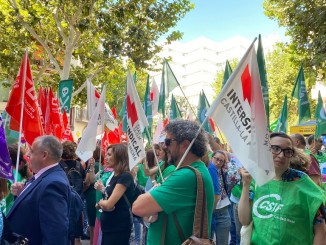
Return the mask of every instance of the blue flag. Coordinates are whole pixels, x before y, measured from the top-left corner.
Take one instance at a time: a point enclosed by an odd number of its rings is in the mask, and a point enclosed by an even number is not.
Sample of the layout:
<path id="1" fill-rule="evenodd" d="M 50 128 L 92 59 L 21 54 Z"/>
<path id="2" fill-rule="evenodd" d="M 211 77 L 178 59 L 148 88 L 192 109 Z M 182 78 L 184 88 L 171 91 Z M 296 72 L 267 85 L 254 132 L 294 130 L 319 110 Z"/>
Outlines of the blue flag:
<path id="1" fill-rule="evenodd" d="M 0 178 L 8 179 L 10 180 L 14 180 L 11 160 L 7 146 L 6 138 L 5 137 L 5 133 L 3 125 L 2 117 L 0 115 Z"/>

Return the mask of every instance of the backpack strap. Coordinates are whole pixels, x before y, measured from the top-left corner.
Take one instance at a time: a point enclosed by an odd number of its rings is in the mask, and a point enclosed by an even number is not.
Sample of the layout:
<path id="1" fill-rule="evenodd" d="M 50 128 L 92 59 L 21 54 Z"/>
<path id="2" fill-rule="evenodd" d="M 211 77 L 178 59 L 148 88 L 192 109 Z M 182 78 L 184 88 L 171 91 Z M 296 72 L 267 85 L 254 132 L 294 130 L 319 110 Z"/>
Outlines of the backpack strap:
<path id="1" fill-rule="evenodd" d="M 69 169 L 69 168 L 66 162 L 62 161 L 60 161 L 59 164 L 65 172 L 67 175 L 67 173 Z"/>

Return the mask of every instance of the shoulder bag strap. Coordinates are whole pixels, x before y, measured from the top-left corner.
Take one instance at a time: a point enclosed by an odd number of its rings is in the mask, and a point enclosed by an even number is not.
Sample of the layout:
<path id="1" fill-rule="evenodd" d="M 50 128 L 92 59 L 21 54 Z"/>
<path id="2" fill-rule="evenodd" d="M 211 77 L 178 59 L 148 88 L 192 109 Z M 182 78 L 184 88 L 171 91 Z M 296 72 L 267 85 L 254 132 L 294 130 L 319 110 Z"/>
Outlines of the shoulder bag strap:
<path id="1" fill-rule="evenodd" d="M 208 239 L 208 219 L 207 210 L 206 199 L 206 195 L 204 187 L 203 179 L 201 175 L 198 170 L 190 166 L 186 166 L 183 168 L 188 168 L 192 170 L 196 175 L 197 181 L 197 195 L 196 202 L 194 219 L 193 228 L 193 235 L 194 235 L 199 238 L 203 238 Z"/>
<path id="2" fill-rule="evenodd" d="M 176 226 L 179 237 L 181 241 L 182 242 L 186 240 L 184 236 L 184 234 L 181 227 L 179 222 L 175 213 L 172 213 L 173 219 Z"/>
<path id="3" fill-rule="evenodd" d="M 165 245 L 165 239 L 167 227 L 168 215 L 163 212 L 163 227 L 161 239 L 161 245 Z"/>

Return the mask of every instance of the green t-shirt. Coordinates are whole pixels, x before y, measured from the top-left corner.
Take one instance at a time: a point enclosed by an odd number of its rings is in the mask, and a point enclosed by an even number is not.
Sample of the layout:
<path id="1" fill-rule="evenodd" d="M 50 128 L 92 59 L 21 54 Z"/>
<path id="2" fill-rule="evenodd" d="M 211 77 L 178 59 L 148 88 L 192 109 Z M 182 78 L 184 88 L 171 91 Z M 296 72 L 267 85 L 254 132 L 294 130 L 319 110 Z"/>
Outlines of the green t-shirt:
<path id="1" fill-rule="evenodd" d="M 171 164 L 172 165 L 169 165 L 164 169 L 162 173 L 163 179 L 167 178 L 175 169 L 175 166 Z M 162 181 L 159 171 L 157 171 L 156 176 L 155 175 L 156 182 L 161 184 L 162 182 Z M 160 168 L 161 170 L 164 163 L 164 160 L 163 162 L 159 164 Z"/>
<path id="2" fill-rule="evenodd" d="M 14 201 L 14 197 L 10 192 L 7 196 L 0 201 L 0 207 L 2 212 L 3 212 L 6 216 L 13 205 Z M 17 182 L 25 182 L 25 179 L 23 180 L 20 173 L 18 172 L 17 178 Z M 12 181 L 9 181 L 8 179 L 7 184 L 9 190 L 11 189 Z M 13 176 L 17 175 L 16 174 L 16 170 L 14 168 L 13 170 Z"/>
<path id="3" fill-rule="evenodd" d="M 138 166 L 138 170 L 137 175 L 138 184 L 144 187 L 146 186 L 147 181 L 149 177 L 145 175 L 144 169 L 144 165 L 140 163 L 136 166 Z"/>
<path id="4" fill-rule="evenodd" d="M 182 229 L 186 239 L 192 235 L 197 191 L 197 182 L 196 177 L 192 170 L 188 169 L 181 169 L 174 172 L 166 179 L 162 185 L 150 191 L 150 195 L 154 198 L 163 211 L 158 214 L 158 220 L 149 226 L 147 241 L 147 245 L 158 244 L 161 240 L 163 225 L 163 219 L 164 215 L 168 215 L 167 229 L 165 239 L 165 244 L 172 245 L 180 245 L 181 243 L 173 218 L 172 213 L 175 213 Z M 210 227 L 213 207 L 214 199 L 213 183 L 207 168 L 203 162 L 195 162 L 190 165 L 197 169 L 202 175 L 206 192 L 208 216 L 208 227 Z"/>
<path id="5" fill-rule="evenodd" d="M 314 154 L 312 155 L 315 157 L 319 164 L 325 163 L 326 161 L 326 154 L 324 152 L 320 151 L 318 152 L 320 153 Z M 305 151 L 308 155 L 312 153 L 310 151 L 309 149 L 305 149 L 307 150 Z"/>

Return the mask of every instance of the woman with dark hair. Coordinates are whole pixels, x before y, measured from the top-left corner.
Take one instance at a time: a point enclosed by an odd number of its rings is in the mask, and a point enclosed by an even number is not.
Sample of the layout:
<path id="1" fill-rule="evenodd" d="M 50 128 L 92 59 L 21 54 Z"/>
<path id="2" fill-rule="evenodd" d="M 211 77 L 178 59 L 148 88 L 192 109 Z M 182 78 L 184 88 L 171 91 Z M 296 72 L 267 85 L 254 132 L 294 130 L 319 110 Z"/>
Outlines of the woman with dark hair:
<path id="1" fill-rule="evenodd" d="M 93 157 L 88 160 L 87 164 L 86 175 L 84 183 L 84 192 L 83 192 L 86 202 L 86 206 L 87 216 L 90 234 L 90 245 L 94 244 L 93 243 L 93 239 L 94 229 L 96 217 L 96 207 L 95 209 L 96 201 L 96 191 L 94 187 L 95 181 L 95 175 L 99 170 L 101 149 L 98 145 L 93 153 Z M 101 156 L 102 161 L 103 160 L 103 156 Z"/>
<path id="2" fill-rule="evenodd" d="M 108 147 L 105 158 L 108 167 L 114 168 L 114 175 L 111 179 L 103 194 L 106 198 L 98 202 L 97 207 L 103 210 L 101 217 L 102 239 L 102 245 L 128 245 L 131 232 L 131 225 L 132 225 L 130 209 L 130 205 L 134 191 L 134 181 L 129 169 L 128 154 L 128 149 L 126 144 L 115 144 Z"/>
<path id="3" fill-rule="evenodd" d="M 25 152 L 23 148 L 20 149 L 19 162 L 18 169 L 17 182 L 20 182 L 25 183 L 28 179 L 32 177 L 32 174 L 29 169 L 26 161 L 24 158 L 24 154 Z M 14 145 L 9 145 L 8 148 L 13 168 L 13 175 L 16 176 L 16 165 L 18 149 L 18 145 L 16 144 L 12 144 Z M 7 193 L 9 194 L 5 197 L 5 203 L 4 201 L 2 206 L 1 204 L 1 210 L 2 210 L 4 214 L 9 214 L 8 213 L 14 202 L 14 197 L 11 193 Z M 9 191 L 11 189 L 12 181 L 8 180 L 7 183 L 8 183 L 8 187 Z"/>
<path id="4" fill-rule="evenodd" d="M 152 180 L 154 180 L 153 184 L 161 184 L 165 178 L 166 178 L 175 170 L 175 166 L 169 161 L 169 157 L 168 154 L 165 149 L 160 146 L 156 144 L 155 146 L 154 144 L 155 153 L 157 156 L 158 161 L 159 159 L 159 163 L 157 166 L 156 161 L 156 159 L 153 151 L 149 150 L 147 154 L 147 162 L 149 159 L 151 163 L 151 157 L 154 161 L 154 166 L 150 168 L 149 164 L 145 163 L 145 167 L 144 172 L 145 170 L 145 175 L 150 176 Z M 160 168 L 162 174 L 163 180 L 162 180 L 159 168 Z"/>
<path id="5" fill-rule="evenodd" d="M 221 193 L 220 195 L 220 199 L 214 208 L 213 217 L 214 221 L 212 227 L 211 239 L 213 239 L 215 233 L 216 239 L 216 244 L 227 245 L 229 241 L 229 235 L 231 224 L 231 218 L 229 214 L 228 208 L 231 203 L 230 202 L 227 191 L 228 191 L 227 174 L 227 164 L 228 160 L 227 156 L 224 151 L 220 150 L 216 150 L 213 154 L 211 160 L 216 167 L 218 171 L 218 179 Z"/>
<path id="6" fill-rule="evenodd" d="M 287 134 L 281 133 L 271 133 L 270 138 L 271 150 L 273 158 L 275 170 L 275 178 L 262 186 L 255 186 L 252 192 L 254 195 L 252 203 L 249 198 L 250 185 L 252 179 L 249 173 L 245 169 L 241 169 L 243 187 L 238 209 L 240 222 L 246 227 L 253 221 L 253 227 L 250 244 L 255 244 L 321 244 L 325 244 L 325 220 L 324 211 L 325 193 L 303 172 L 290 168 L 290 160 L 295 154 L 293 141 Z"/>

